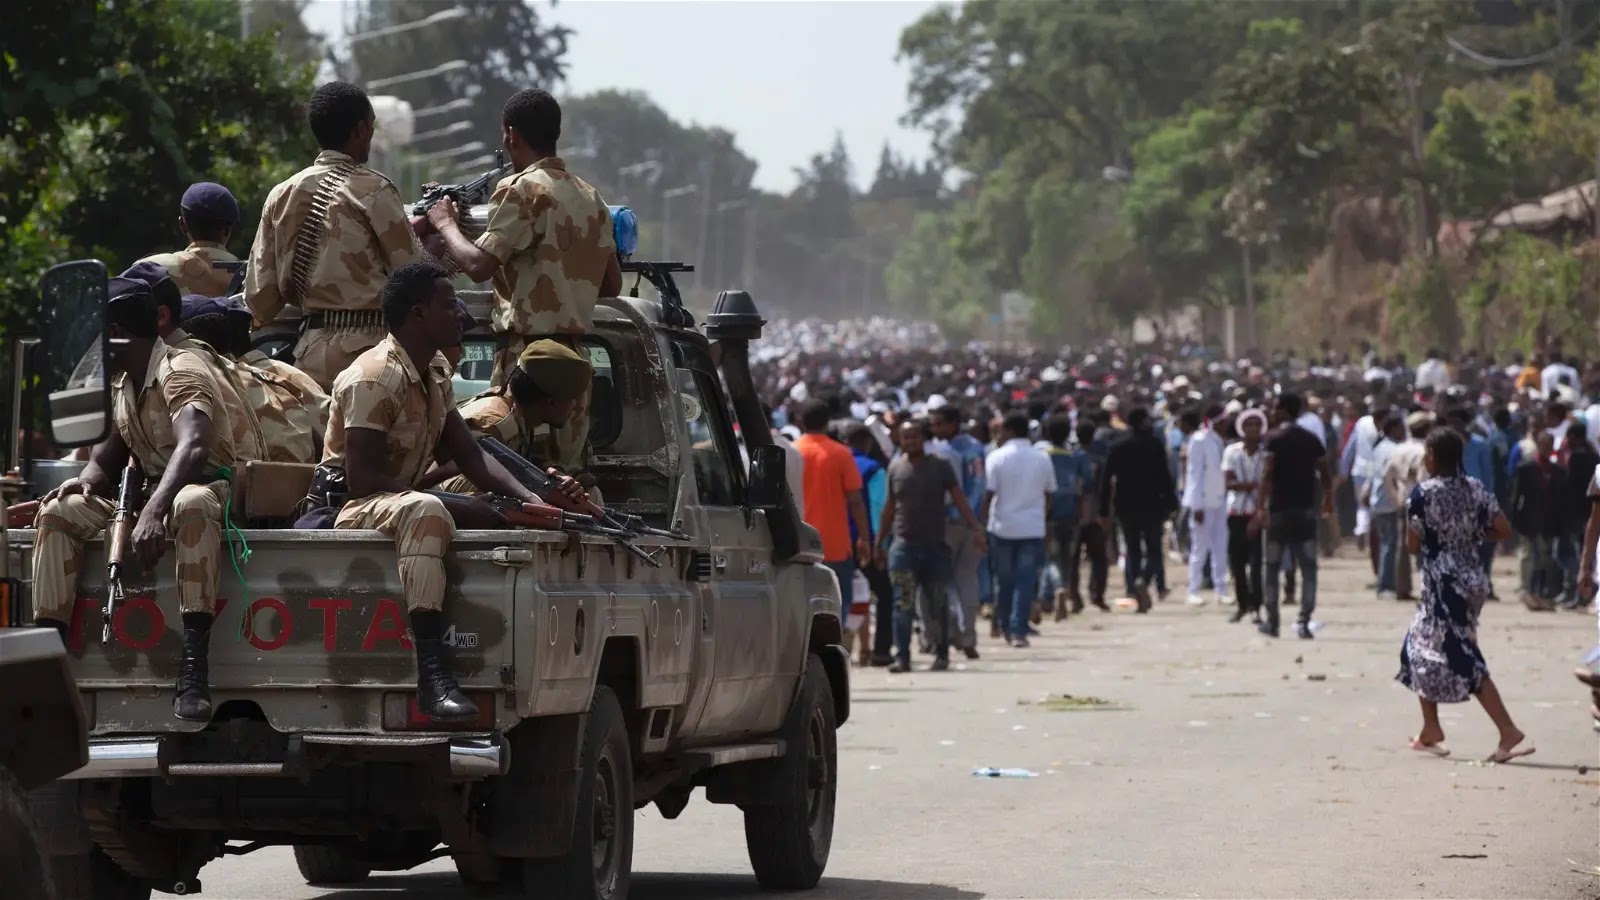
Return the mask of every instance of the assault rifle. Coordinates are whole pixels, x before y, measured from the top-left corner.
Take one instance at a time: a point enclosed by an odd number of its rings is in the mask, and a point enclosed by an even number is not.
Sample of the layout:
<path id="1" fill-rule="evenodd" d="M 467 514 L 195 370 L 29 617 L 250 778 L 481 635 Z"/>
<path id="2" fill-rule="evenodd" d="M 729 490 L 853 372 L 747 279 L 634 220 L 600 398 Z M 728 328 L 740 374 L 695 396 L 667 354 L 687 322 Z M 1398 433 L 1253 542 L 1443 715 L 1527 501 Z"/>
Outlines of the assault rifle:
<path id="1" fill-rule="evenodd" d="M 498 181 L 510 172 L 511 164 L 505 160 L 503 151 L 495 151 L 495 166 L 466 184 L 437 184 L 424 191 L 423 198 L 412 205 L 409 212 L 412 217 L 426 216 L 429 208 L 443 197 L 450 197 L 464 213 L 467 207 L 486 203 Z"/>
<path id="2" fill-rule="evenodd" d="M 486 495 L 479 498 L 498 511 L 511 526 L 589 534 L 609 538 L 641 561 L 653 567 L 659 567 L 663 564 L 652 554 L 634 545 L 630 535 L 600 523 L 591 515 L 569 511 L 552 506 L 543 514 L 530 514 L 517 499 L 497 495 Z M 445 500 L 466 500 L 468 495 L 434 490 L 424 491 Z"/>
<path id="3" fill-rule="evenodd" d="M 102 645 L 109 644 L 113 619 L 117 608 L 125 599 L 122 577 L 130 539 L 143 487 L 143 475 L 135 459 L 130 456 L 128 465 L 124 468 L 119 486 L 114 514 L 108 532 L 108 548 L 107 598 L 102 610 Z"/>
<path id="4" fill-rule="evenodd" d="M 495 458 L 515 479 L 548 503 L 559 505 L 556 501 L 565 502 L 554 479 L 503 443 L 492 437 L 483 436 L 477 440 L 486 453 Z M 579 511 L 594 518 L 598 524 L 631 537 L 646 536 L 687 541 L 690 537 L 682 532 L 648 526 L 637 516 L 618 513 L 587 500 L 579 505 Z"/>

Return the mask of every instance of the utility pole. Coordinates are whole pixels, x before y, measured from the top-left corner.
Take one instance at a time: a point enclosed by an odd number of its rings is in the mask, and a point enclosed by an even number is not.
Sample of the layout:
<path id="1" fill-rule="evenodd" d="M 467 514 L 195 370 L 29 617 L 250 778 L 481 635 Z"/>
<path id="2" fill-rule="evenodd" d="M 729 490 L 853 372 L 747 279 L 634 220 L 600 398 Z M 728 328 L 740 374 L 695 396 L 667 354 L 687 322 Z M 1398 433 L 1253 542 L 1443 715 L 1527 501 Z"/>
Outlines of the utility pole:
<path id="1" fill-rule="evenodd" d="M 745 209 L 745 234 L 743 244 L 742 280 L 741 289 L 755 294 L 754 272 L 755 266 L 756 232 L 756 205 L 752 202 L 747 202 Z"/>
<path id="2" fill-rule="evenodd" d="M 705 271 L 708 253 L 708 231 L 712 208 L 712 177 L 714 169 L 713 159 L 709 154 L 702 162 L 700 221 L 696 246 L 696 258 L 689 261 L 696 266 L 695 279 L 697 289 L 704 294 L 706 287 Z"/>

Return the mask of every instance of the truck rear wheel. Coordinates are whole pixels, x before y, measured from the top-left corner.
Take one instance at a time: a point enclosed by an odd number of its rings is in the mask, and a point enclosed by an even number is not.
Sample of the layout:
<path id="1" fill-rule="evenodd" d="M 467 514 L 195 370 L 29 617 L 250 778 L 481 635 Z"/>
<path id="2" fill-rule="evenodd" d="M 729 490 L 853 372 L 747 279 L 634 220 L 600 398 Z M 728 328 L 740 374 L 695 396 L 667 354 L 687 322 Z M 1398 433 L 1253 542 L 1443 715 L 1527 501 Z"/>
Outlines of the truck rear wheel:
<path id="1" fill-rule="evenodd" d="M 523 868 L 524 893 L 531 897 L 558 897 L 564 900 L 627 900 L 631 875 L 634 822 L 633 779 L 630 743 L 620 703 L 612 689 L 600 685 L 596 690 L 584 736 L 582 765 L 572 843 L 566 854 L 554 858 L 525 860 Z"/>
<path id="2" fill-rule="evenodd" d="M 125 871 L 99 848 L 95 846 L 88 855 L 59 856 L 51 858 L 51 870 L 58 900 L 150 900 L 151 888 L 136 879 Z"/>
<path id="3" fill-rule="evenodd" d="M 758 884 L 770 890 L 803 890 L 817 886 L 830 855 L 836 805 L 837 777 L 837 725 L 833 698 L 822 660 L 814 654 L 809 657 L 801 688 L 784 727 L 785 756 L 771 762 L 767 794 L 778 802 L 744 807 L 744 816 L 747 850 Z"/>
<path id="4" fill-rule="evenodd" d="M 45 863 L 37 838 L 35 818 L 24 793 L 8 769 L 0 764 L 0 896 L 22 900 L 50 900 L 54 895 L 44 873 Z"/>
<path id="5" fill-rule="evenodd" d="M 371 869 L 338 847 L 323 845 L 294 845 L 294 854 L 298 869 L 307 883 L 313 885 L 347 885 L 362 882 L 370 875 Z"/>

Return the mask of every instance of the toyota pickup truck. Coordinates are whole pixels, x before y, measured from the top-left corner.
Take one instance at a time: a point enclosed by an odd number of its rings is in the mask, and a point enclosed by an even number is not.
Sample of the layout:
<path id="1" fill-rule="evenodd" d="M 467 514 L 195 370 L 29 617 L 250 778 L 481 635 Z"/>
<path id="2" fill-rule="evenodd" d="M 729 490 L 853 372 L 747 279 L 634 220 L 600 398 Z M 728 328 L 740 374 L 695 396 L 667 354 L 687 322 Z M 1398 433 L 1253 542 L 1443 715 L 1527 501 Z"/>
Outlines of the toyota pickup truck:
<path id="1" fill-rule="evenodd" d="M 446 727 L 419 715 L 414 700 L 415 671 L 392 542 L 376 532 L 296 530 L 286 525 L 310 478 L 309 467 L 251 462 L 234 475 L 231 504 L 249 560 L 226 566 L 211 651 L 212 721 L 186 723 L 170 713 L 181 635 L 169 565 L 131 582 L 102 644 L 106 548 L 89 544 L 67 646 L 89 729 L 87 763 L 67 775 L 58 800 L 82 818 L 80 838 L 48 846 L 56 869 L 76 872 L 95 900 L 197 892 L 208 860 L 289 844 L 308 883 L 341 885 L 449 855 L 464 880 L 554 898 L 626 898 L 630 877 L 634 811 L 653 802 L 667 819 L 676 818 L 699 787 L 707 800 L 741 807 L 749 856 L 759 884 L 778 890 L 815 886 L 829 858 L 837 783 L 835 728 L 849 718 L 848 657 L 842 646 L 839 586 L 821 560 L 818 534 L 801 522 L 749 372 L 749 346 L 765 324 L 747 293 L 724 292 L 702 331 L 685 321 L 678 304 L 628 297 L 601 300 L 585 348 L 596 369 L 592 406 L 593 477 L 608 507 L 687 537 L 638 537 L 653 565 L 600 536 L 530 530 L 460 531 L 447 561 L 446 638 L 456 679 L 481 711 L 477 720 Z M 104 340 L 102 269 L 99 290 L 55 291 L 52 321 L 80 323 L 44 335 L 50 359 L 78 359 Z M 54 428 L 79 434 L 107 427 L 79 394 L 50 380 L 57 366 L 44 366 Z M 27 579 L 33 530 L 7 534 L 11 563 Z M 489 297 L 464 294 L 481 323 Z M 474 331 L 468 345 L 493 341 L 487 331 Z M 651 268 L 652 283 L 671 271 Z"/>

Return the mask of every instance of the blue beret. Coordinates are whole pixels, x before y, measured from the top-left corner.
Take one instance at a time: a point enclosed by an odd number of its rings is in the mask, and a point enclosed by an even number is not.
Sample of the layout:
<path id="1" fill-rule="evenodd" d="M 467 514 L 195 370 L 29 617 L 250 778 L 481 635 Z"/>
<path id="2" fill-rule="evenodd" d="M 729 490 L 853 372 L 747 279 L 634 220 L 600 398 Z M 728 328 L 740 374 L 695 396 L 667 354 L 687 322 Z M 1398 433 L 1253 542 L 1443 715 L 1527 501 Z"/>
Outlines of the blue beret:
<path id="1" fill-rule="evenodd" d="M 150 285 L 146 281 L 120 276 L 109 278 L 107 286 L 107 301 L 115 301 L 123 298 L 136 297 L 149 297 L 153 294 Z"/>
<path id="2" fill-rule="evenodd" d="M 208 297 L 192 294 L 183 296 L 179 322 L 185 322 L 198 317 L 212 315 L 236 315 L 247 317 L 251 314 L 242 303 L 230 297 Z"/>
<path id="3" fill-rule="evenodd" d="M 240 210 L 236 199 L 228 189 L 220 184 L 209 182 L 201 182 L 192 185 L 184 192 L 180 205 L 182 210 L 192 212 L 231 225 L 237 223 L 240 217 Z"/>
<path id="4" fill-rule="evenodd" d="M 129 268 L 121 274 L 121 278 L 142 281 L 152 289 L 163 280 L 170 279 L 170 272 L 162 265 L 153 261 L 142 261 Z"/>

